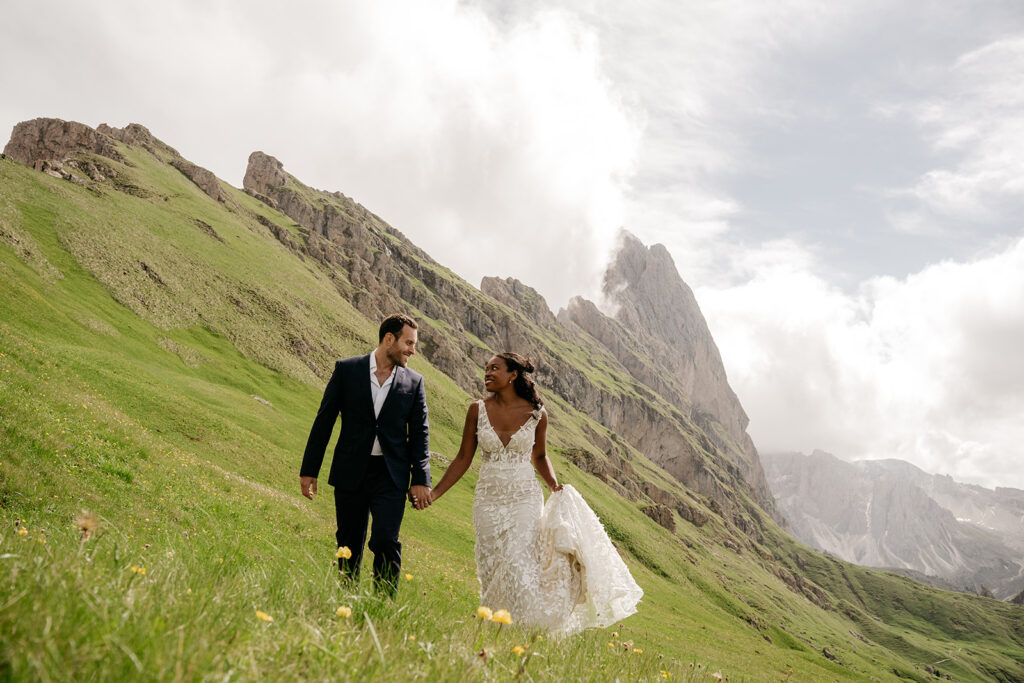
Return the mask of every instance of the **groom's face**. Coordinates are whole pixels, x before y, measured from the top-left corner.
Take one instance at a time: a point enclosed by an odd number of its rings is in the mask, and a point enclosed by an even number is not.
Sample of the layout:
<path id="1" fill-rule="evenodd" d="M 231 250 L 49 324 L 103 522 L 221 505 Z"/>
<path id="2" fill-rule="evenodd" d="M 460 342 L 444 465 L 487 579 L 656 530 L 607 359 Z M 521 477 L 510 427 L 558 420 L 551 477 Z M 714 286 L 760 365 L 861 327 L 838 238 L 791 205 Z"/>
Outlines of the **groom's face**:
<path id="1" fill-rule="evenodd" d="M 394 340 L 392 344 L 387 348 L 386 353 L 390 361 L 400 366 L 407 367 L 408 359 L 416 353 L 415 347 L 418 339 L 417 330 L 406 325 L 402 329 L 398 338 Z"/>

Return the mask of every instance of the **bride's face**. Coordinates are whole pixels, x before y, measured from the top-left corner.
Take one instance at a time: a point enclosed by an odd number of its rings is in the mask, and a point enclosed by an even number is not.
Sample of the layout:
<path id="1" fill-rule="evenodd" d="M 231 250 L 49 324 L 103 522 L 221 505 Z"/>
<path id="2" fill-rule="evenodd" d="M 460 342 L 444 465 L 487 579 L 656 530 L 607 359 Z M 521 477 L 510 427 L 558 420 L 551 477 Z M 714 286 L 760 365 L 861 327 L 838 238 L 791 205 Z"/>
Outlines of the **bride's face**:
<path id="1" fill-rule="evenodd" d="M 484 377 L 485 389 L 490 392 L 495 392 L 511 384 L 517 374 L 508 370 L 505 360 L 497 356 L 493 356 L 486 364 Z"/>

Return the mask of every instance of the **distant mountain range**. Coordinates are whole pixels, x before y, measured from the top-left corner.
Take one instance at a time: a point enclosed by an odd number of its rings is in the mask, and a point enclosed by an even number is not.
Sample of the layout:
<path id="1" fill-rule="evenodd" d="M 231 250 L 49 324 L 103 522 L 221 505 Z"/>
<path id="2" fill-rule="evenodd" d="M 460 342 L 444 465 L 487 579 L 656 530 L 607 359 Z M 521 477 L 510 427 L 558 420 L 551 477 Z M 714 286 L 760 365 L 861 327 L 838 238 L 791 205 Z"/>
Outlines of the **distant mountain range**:
<path id="1" fill-rule="evenodd" d="M 987 489 L 979 486 L 960 483 L 947 476 L 929 474 L 904 461 L 891 459 L 847 462 L 819 450 L 809 455 L 794 453 L 761 454 L 772 491 L 795 536 L 811 546 L 860 565 L 889 569 L 941 587 L 983 594 L 988 592 L 1000 599 L 1009 599 L 1024 591 L 1024 491 L 1010 488 Z"/>

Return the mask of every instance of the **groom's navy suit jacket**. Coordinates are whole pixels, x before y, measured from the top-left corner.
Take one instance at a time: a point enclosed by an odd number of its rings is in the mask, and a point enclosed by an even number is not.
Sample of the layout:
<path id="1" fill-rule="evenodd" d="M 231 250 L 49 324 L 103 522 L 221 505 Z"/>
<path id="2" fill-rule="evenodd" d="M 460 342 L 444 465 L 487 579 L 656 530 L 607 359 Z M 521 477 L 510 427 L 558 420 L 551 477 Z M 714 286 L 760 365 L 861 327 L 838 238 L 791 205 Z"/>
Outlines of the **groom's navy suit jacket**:
<path id="1" fill-rule="evenodd" d="M 375 416 L 370 384 L 369 354 L 337 361 L 312 427 L 304 454 L 300 475 L 317 477 L 337 418 L 341 415 L 342 425 L 331 466 L 328 483 L 342 491 L 355 491 L 360 485 L 371 457 L 383 457 L 392 480 L 403 492 L 413 485 L 430 486 L 428 419 L 423 376 L 408 368 L 398 366 L 379 416 Z M 370 456 L 375 436 L 379 440 L 384 456 Z"/>

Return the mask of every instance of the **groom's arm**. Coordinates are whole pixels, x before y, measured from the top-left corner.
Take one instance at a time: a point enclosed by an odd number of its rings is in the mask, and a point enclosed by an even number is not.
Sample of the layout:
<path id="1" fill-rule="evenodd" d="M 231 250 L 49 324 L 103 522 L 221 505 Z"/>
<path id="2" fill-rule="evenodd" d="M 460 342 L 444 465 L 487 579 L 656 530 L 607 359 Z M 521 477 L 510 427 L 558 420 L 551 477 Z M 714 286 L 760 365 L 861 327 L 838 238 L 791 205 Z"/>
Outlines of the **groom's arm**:
<path id="1" fill-rule="evenodd" d="M 411 486 L 423 486 L 429 488 L 431 484 L 429 442 L 429 431 L 424 379 L 421 378 L 419 382 L 411 411 L 409 416 L 407 445 L 412 477 Z"/>
<path id="2" fill-rule="evenodd" d="M 325 389 L 323 397 L 308 438 L 300 470 L 300 482 L 302 483 L 303 495 L 307 494 L 310 484 L 314 494 L 316 490 L 316 482 L 333 429 L 341 410 L 341 402 L 343 379 L 342 365 L 340 361 L 336 363 L 334 371 Z"/>

